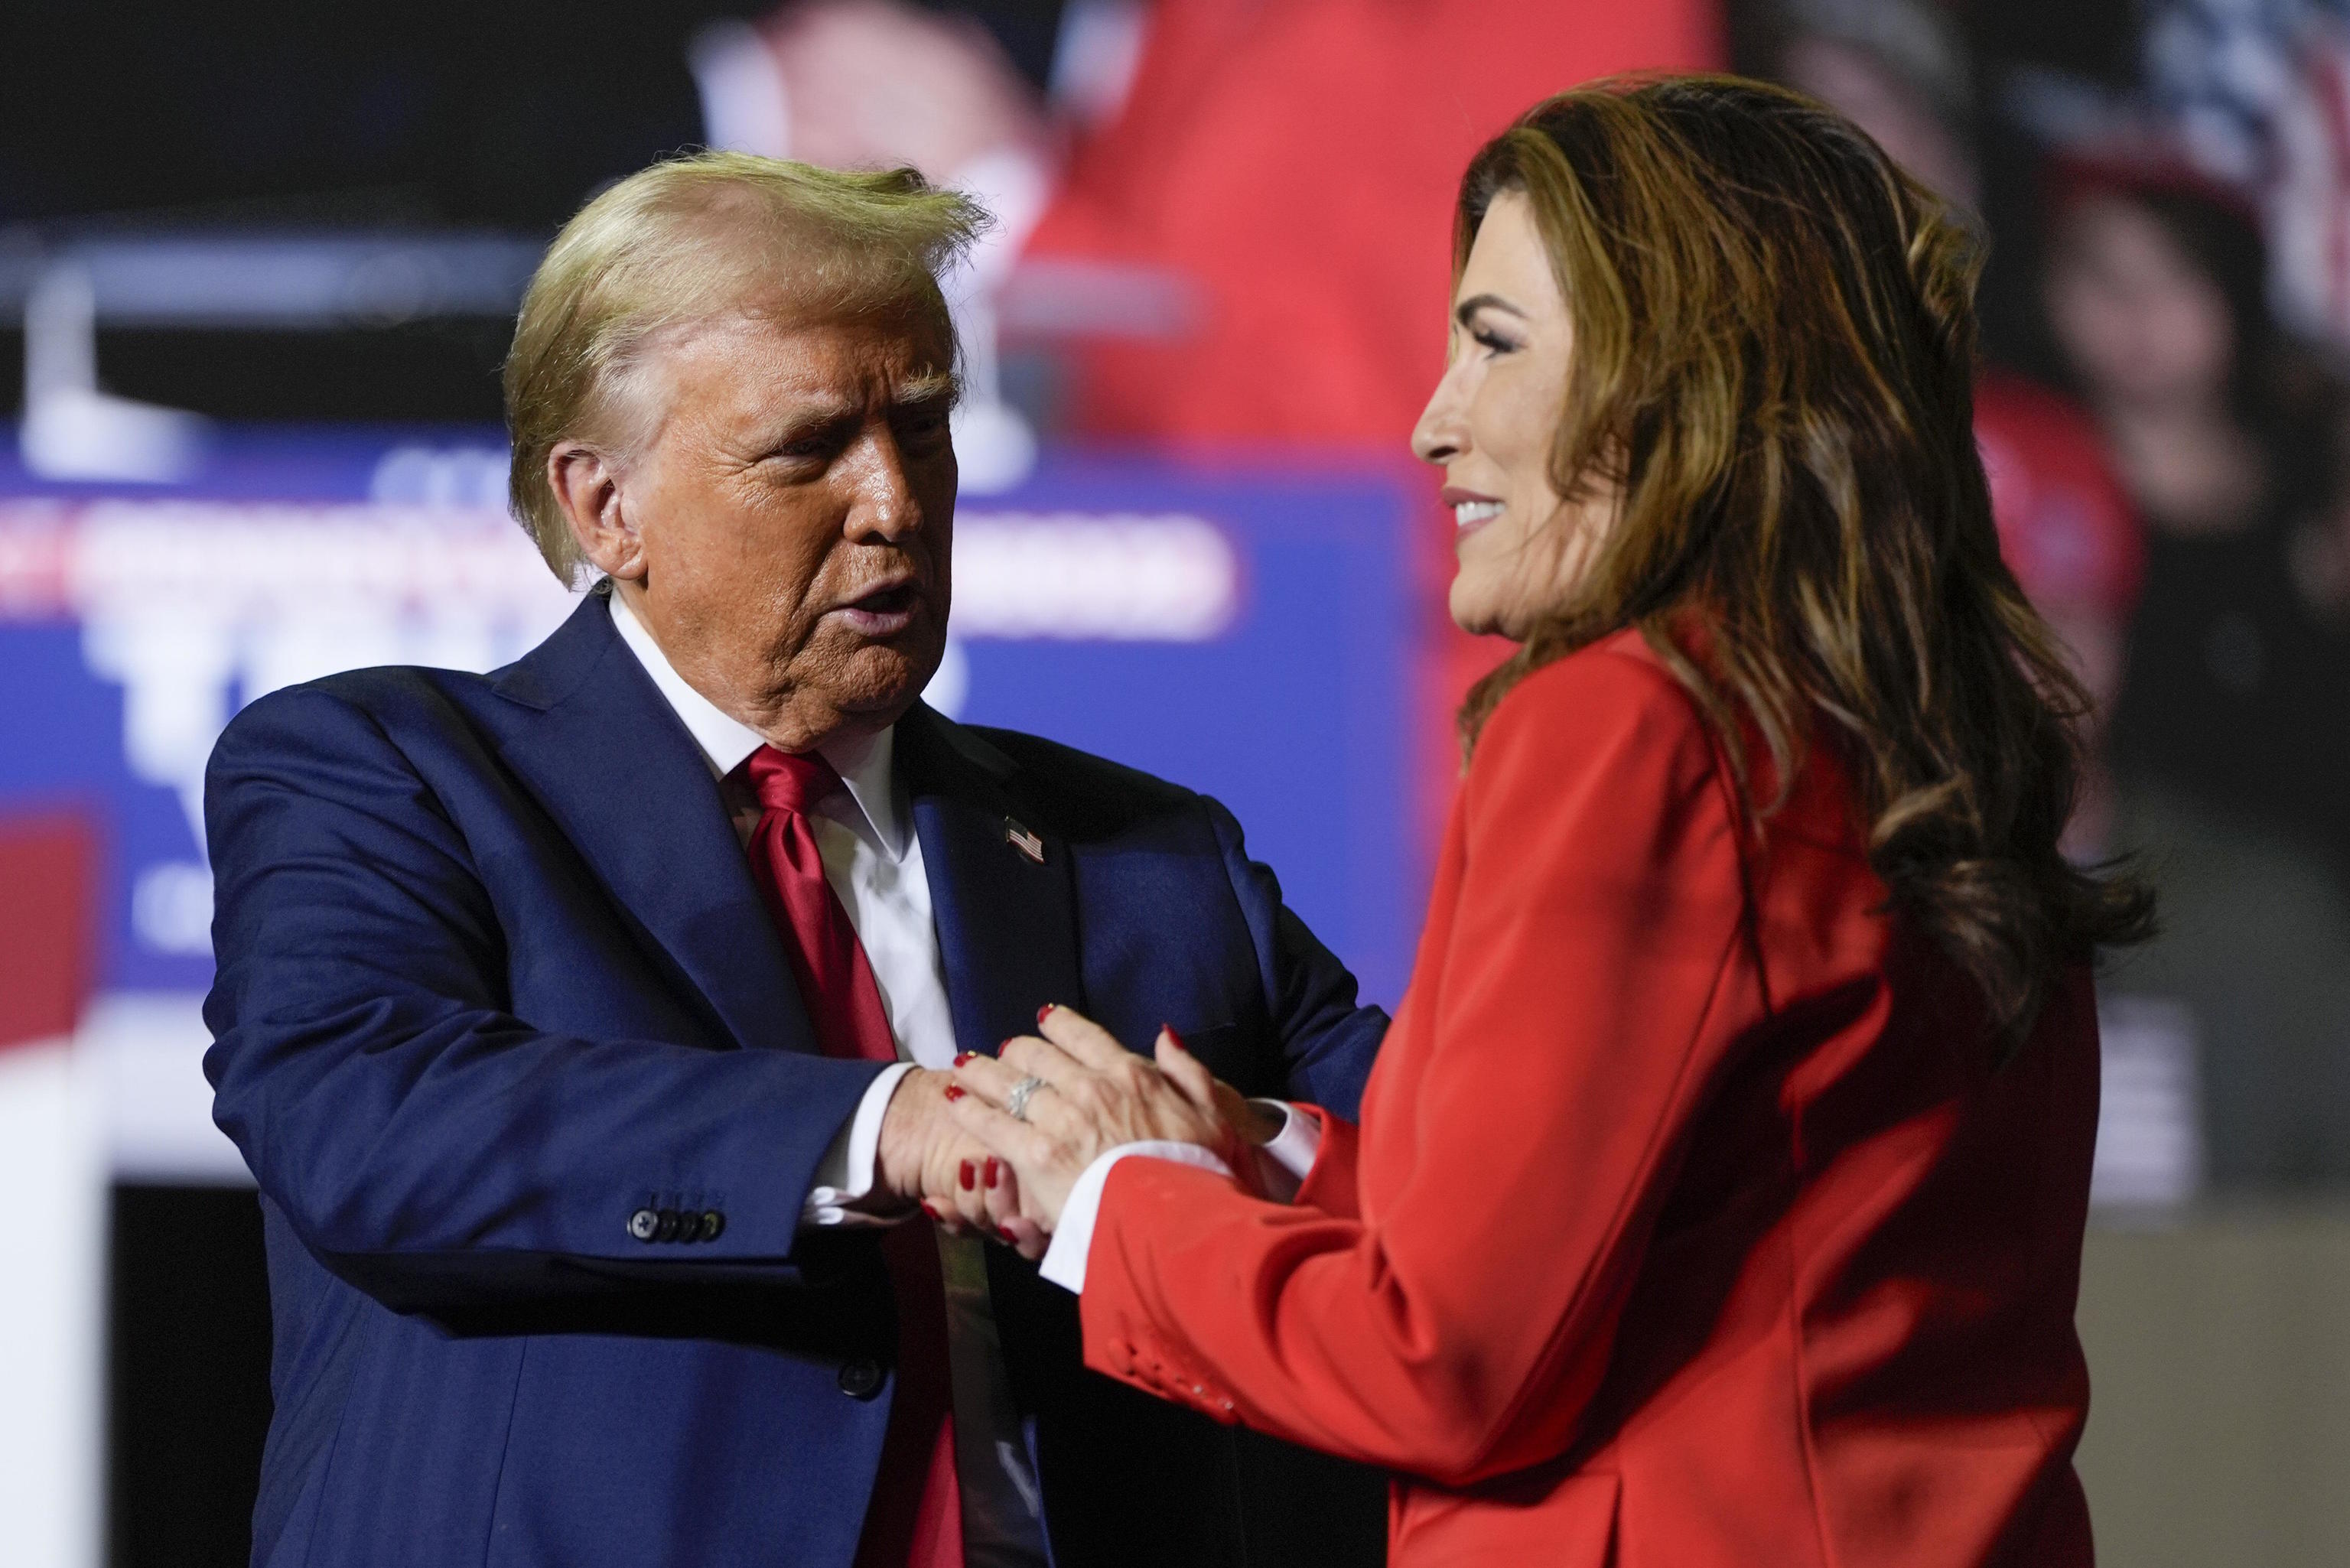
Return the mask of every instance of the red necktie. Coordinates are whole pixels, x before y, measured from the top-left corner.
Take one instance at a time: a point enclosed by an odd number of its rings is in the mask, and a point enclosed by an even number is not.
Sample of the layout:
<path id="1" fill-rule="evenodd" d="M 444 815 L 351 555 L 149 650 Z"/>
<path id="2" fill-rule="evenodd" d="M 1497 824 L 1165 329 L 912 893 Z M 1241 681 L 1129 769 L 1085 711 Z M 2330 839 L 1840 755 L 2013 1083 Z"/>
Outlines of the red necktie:
<path id="1" fill-rule="evenodd" d="M 892 1229 L 881 1243 L 896 1294 L 899 1328 L 898 1381 L 877 1480 L 855 1563 L 857 1568 L 962 1568 L 963 1561 L 942 1277 L 934 1233 L 928 1220 L 918 1219 Z M 845 909 L 827 880 L 809 818 L 809 809 L 841 782 L 822 758 L 762 746 L 744 764 L 764 810 L 748 848 L 752 867 L 787 950 L 801 993 L 822 1049 L 827 1055 L 885 1062 L 898 1058 L 875 976 Z"/>

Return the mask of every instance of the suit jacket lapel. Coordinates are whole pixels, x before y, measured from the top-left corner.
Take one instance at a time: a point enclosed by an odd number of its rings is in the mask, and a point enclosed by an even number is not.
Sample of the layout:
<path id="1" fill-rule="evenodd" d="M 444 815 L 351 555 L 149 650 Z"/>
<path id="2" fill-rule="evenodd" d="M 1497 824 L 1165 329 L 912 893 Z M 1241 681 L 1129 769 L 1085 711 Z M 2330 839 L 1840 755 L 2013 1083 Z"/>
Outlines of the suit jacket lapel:
<path id="1" fill-rule="evenodd" d="M 739 1044 L 816 1051 L 816 1042 L 773 922 L 758 895 L 718 787 L 692 739 L 618 635 L 600 595 L 592 595 L 550 639 L 500 675 L 494 689 L 515 706 L 504 755 L 616 899 L 629 911 L 702 994 Z"/>
<path id="2" fill-rule="evenodd" d="M 993 1054 L 1006 1037 L 1034 1032 L 1038 1009 L 1048 1002 L 1084 1006 L 1076 936 L 1074 869 L 1067 846 L 1041 814 L 1019 805 L 1015 763 L 978 737 L 920 704 L 898 724 L 898 753 L 924 860 L 956 1036 L 962 1049 Z M 1042 859 L 1014 846 L 1014 831 L 1030 834 Z"/>

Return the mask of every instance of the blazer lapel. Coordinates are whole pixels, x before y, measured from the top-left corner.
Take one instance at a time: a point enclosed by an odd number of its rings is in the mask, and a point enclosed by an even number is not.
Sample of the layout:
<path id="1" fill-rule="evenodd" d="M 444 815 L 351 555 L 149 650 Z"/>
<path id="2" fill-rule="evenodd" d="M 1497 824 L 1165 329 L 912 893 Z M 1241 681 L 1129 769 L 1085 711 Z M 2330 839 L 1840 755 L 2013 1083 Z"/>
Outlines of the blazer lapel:
<path id="1" fill-rule="evenodd" d="M 500 674 L 494 689 L 515 707 L 504 753 L 608 890 L 698 988 L 738 1044 L 815 1051 L 816 1044 L 771 917 L 760 898 L 708 763 L 613 627 L 601 594 L 594 594 L 544 644 Z"/>
<path id="2" fill-rule="evenodd" d="M 1074 869 L 1067 845 L 1037 811 L 1023 809 L 1015 797 L 1016 766 L 998 750 L 920 703 L 898 724 L 898 753 L 921 846 L 957 1041 L 966 1050 L 993 1054 L 1004 1038 L 1034 1032 L 1039 1008 L 1048 1003 L 1084 1006 L 1076 936 Z"/>

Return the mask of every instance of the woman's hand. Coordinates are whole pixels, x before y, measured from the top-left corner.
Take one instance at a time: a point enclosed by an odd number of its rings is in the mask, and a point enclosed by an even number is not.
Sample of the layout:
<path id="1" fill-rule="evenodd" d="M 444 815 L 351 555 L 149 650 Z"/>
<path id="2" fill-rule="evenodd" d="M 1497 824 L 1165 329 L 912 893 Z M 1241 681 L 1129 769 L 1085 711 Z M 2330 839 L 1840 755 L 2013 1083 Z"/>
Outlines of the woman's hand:
<path id="1" fill-rule="evenodd" d="M 902 1075 L 885 1109 L 876 1156 L 875 1194 L 857 1203 L 860 1211 L 888 1216 L 898 1206 L 918 1203 L 944 1233 L 1003 1236 L 1003 1215 L 1017 1211 L 1015 1178 L 998 1155 L 969 1136 L 952 1116 L 945 1092 L 954 1085 L 951 1074 L 915 1068 Z"/>
<path id="2" fill-rule="evenodd" d="M 1023 1241 L 1017 1179 L 1011 1165 L 979 1141 L 958 1131 L 941 1158 L 941 1179 L 921 1199 L 920 1206 L 942 1233 L 952 1235 L 978 1235 L 1018 1245 Z"/>
<path id="3" fill-rule="evenodd" d="M 1195 1144 L 1215 1153 L 1237 1174 L 1252 1168 L 1241 1122 L 1253 1113 L 1185 1049 L 1171 1030 L 1162 1029 L 1155 1046 L 1156 1065 L 1125 1048 L 1106 1031 L 1069 1008 L 1055 1006 L 1040 1013 L 1040 1037 L 1025 1036 L 1006 1043 L 997 1058 L 972 1055 L 958 1059 L 951 1110 L 966 1131 L 1008 1163 L 1016 1179 L 1016 1196 L 999 1200 L 1006 1211 L 998 1229 L 1030 1258 L 1042 1254 L 1045 1233 L 1055 1228 L 1076 1179 L 1103 1151 L 1135 1141 L 1161 1140 Z M 1043 1082 L 1026 1096 L 1021 1120 L 1008 1114 L 1015 1087 L 1031 1076 Z"/>

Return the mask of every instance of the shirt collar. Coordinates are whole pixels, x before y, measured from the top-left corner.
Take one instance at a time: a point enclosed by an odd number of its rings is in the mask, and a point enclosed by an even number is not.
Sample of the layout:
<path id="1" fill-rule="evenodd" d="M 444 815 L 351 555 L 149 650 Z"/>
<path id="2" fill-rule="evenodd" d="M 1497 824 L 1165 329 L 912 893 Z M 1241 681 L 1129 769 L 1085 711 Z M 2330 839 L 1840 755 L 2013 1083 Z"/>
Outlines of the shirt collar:
<path id="1" fill-rule="evenodd" d="M 758 732 L 720 710 L 677 672 L 650 634 L 615 588 L 607 598 L 616 629 L 689 732 L 715 776 L 724 778 L 766 742 Z M 902 858 L 905 846 L 896 797 L 893 727 L 871 735 L 838 736 L 817 749 L 837 771 L 865 823 L 892 860 Z"/>

